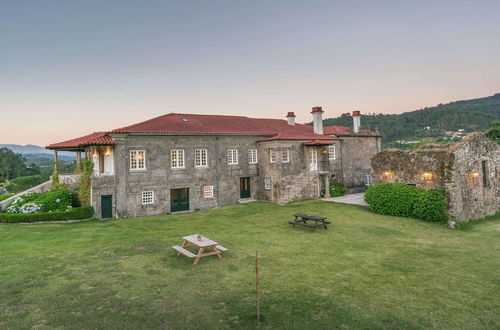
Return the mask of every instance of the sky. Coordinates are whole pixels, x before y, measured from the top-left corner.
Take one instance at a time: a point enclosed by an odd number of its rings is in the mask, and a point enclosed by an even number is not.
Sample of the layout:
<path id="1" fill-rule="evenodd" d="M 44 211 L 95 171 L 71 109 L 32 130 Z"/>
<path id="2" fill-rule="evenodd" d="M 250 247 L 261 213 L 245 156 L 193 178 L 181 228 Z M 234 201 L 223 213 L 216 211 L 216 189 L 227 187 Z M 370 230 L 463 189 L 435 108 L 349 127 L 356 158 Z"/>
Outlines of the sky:
<path id="1" fill-rule="evenodd" d="M 356 110 L 366 113 L 400 113 L 451 101 L 488 96 L 500 92 L 500 1 L 433 1 L 373 0 L 369 1 L 195 0 L 134 1 L 122 0 L 48 1 L 0 0 L 0 143 L 46 145 L 98 131 L 110 130 L 172 112 L 239 115 L 266 118 L 284 118 L 287 112 L 294 111 L 298 122 L 312 121 L 311 108 L 322 105 L 325 119 Z"/>

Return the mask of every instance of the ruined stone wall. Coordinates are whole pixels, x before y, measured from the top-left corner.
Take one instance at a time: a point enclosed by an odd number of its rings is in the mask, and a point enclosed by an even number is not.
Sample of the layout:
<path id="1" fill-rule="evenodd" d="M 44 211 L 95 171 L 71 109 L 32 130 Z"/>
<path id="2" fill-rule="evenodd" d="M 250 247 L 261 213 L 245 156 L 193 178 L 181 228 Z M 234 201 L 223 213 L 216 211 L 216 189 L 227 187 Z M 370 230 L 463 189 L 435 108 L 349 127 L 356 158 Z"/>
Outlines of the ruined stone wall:
<path id="1" fill-rule="evenodd" d="M 472 219 L 480 219 L 496 213 L 500 208 L 500 146 L 485 138 L 483 134 L 477 134 L 466 137 L 464 142 L 451 149 L 454 155 L 455 161 L 453 167 L 452 175 L 446 185 L 446 188 L 449 200 L 449 212 L 452 217 L 462 221 Z M 487 165 L 487 184 L 483 185 L 482 161 L 485 161 Z"/>
<path id="2" fill-rule="evenodd" d="M 371 161 L 373 172 L 373 179 L 374 183 L 383 182 L 388 182 L 410 184 L 423 188 L 445 188 L 445 183 L 450 174 L 451 167 L 453 163 L 453 155 L 449 154 L 446 149 L 429 149 L 427 150 L 422 150 L 406 152 L 401 150 L 389 150 L 383 151 L 374 156 Z"/>
<path id="3" fill-rule="evenodd" d="M 448 205 L 448 212 L 452 218 L 462 221 L 473 219 L 478 219 L 494 214 L 500 209 L 500 146 L 490 141 L 482 133 L 473 133 L 464 138 L 462 142 L 449 147 L 436 147 L 430 146 L 407 152 L 399 150 L 389 150 L 381 152 L 372 158 L 373 176 L 374 182 L 394 182 L 414 185 L 424 188 L 441 188 L 445 189 Z M 487 162 L 487 185 L 483 185 L 482 160 Z"/>
<path id="4" fill-rule="evenodd" d="M 362 191 L 366 189 L 364 178 L 366 174 L 371 175 L 371 166 L 370 159 L 379 152 L 378 143 L 379 137 L 358 136 L 347 137 L 342 137 L 341 148 L 341 165 L 343 176 L 342 180 L 351 191 Z"/>

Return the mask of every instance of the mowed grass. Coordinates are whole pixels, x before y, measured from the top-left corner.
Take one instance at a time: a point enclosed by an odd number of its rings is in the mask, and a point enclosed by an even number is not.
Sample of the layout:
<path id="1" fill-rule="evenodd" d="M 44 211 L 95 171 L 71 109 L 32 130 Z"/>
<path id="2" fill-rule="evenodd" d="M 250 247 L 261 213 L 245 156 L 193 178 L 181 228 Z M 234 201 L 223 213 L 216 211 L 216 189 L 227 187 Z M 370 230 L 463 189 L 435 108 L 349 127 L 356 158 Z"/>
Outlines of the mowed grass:
<path id="1" fill-rule="evenodd" d="M 499 248 L 500 218 L 494 217 L 463 230 L 450 230 L 439 224 L 431 224 L 412 219 L 377 215 L 362 207 L 317 201 L 302 201 L 283 206 L 259 202 L 185 214 L 64 224 L 30 225 L 0 225 L 0 328 L 120 329 L 168 328 L 187 329 L 255 328 L 255 249 L 259 250 L 261 257 L 262 317 L 261 328 L 285 329 L 358 328 L 406 328 L 491 329 L 499 327 L 499 271 L 500 267 Z M 222 261 L 212 257 L 204 258 L 199 265 L 193 266 L 190 259 L 177 255 L 170 247 L 181 243 L 183 235 L 201 233 L 230 249 Z M 326 216 L 335 222 L 326 230 L 320 229 L 313 233 L 308 228 L 294 228 L 286 223 L 296 211 Z"/>

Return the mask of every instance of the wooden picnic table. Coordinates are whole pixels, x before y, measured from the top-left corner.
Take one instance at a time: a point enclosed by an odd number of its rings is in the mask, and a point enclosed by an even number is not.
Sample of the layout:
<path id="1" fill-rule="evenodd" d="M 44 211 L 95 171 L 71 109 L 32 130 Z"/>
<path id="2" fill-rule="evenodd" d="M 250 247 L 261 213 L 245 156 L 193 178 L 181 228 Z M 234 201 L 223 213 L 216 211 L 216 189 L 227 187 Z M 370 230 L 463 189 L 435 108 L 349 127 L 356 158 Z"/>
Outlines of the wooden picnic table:
<path id="1" fill-rule="evenodd" d="M 327 229 L 327 225 L 331 224 L 333 222 L 329 221 L 326 221 L 327 217 L 317 216 L 309 214 L 297 213 L 295 215 L 294 213 L 295 220 L 292 220 L 288 222 L 289 224 L 302 226 L 312 228 L 314 232 L 317 227 L 324 227 L 324 229 Z M 314 223 L 309 223 L 306 221 L 314 221 Z"/>
<path id="2" fill-rule="evenodd" d="M 228 249 L 220 245 L 215 241 L 211 240 L 208 238 L 202 236 L 198 240 L 198 234 L 192 234 L 194 235 L 184 236 L 182 246 L 172 246 L 172 248 L 178 252 L 178 255 L 182 254 L 189 258 L 194 258 L 193 264 L 197 264 L 200 262 L 201 258 L 213 255 L 215 255 L 220 259 L 222 259 L 222 252 L 228 251 Z M 198 247 L 198 252 L 195 254 L 188 250 L 186 250 L 190 247 Z M 213 250 L 209 252 L 205 252 L 206 248 L 207 249 Z"/>

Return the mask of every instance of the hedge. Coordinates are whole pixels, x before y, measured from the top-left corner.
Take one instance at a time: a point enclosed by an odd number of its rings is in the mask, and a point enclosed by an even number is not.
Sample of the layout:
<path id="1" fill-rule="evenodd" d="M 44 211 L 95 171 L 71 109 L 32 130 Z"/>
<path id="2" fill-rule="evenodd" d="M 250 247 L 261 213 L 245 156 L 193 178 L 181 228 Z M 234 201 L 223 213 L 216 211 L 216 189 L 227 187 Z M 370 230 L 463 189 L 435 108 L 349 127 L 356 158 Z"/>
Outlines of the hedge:
<path id="1" fill-rule="evenodd" d="M 0 223 L 25 223 L 32 222 L 55 221 L 74 220 L 81 219 L 85 219 L 92 218 L 94 214 L 94 209 L 90 206 L 85 207 L 74 208 L 68 211 L 62 212 L 33 213 L 31 214 L 20 214 L 0 213 Z"/>
<path id="2" fill-rule="evenodd" d="M 15 195 L 14 193 L 6 193 L 1 195 L 0 196 L 0 201 L 6 200 L 7 199 Z"/>
<path id="3" fill-rule="evenodd" d="M 446 211 L 446 202 L 444 192 L 440 189 L 431 189 L 427 190 L 413 186 L 397 183 L 379 183 L 368 188 L 365 194 L 365 200 L 369 205 L 371 210 L 377 213 L 397 216 L 412 217 L 431 222 L 446 222 L 448 218 Z"/>
<path id="4" fill-rule="evenodd" d="M 26 190 L 36 186 L 47 181 L 47 179 L 40 175 L 34 175 L 30 176 L 26 176 L 18 177 L 14 179 L 10 180 L 9 184 L 4 185 L 5 189 L 10 192 L 13 193 L 18 193 Z"/>

